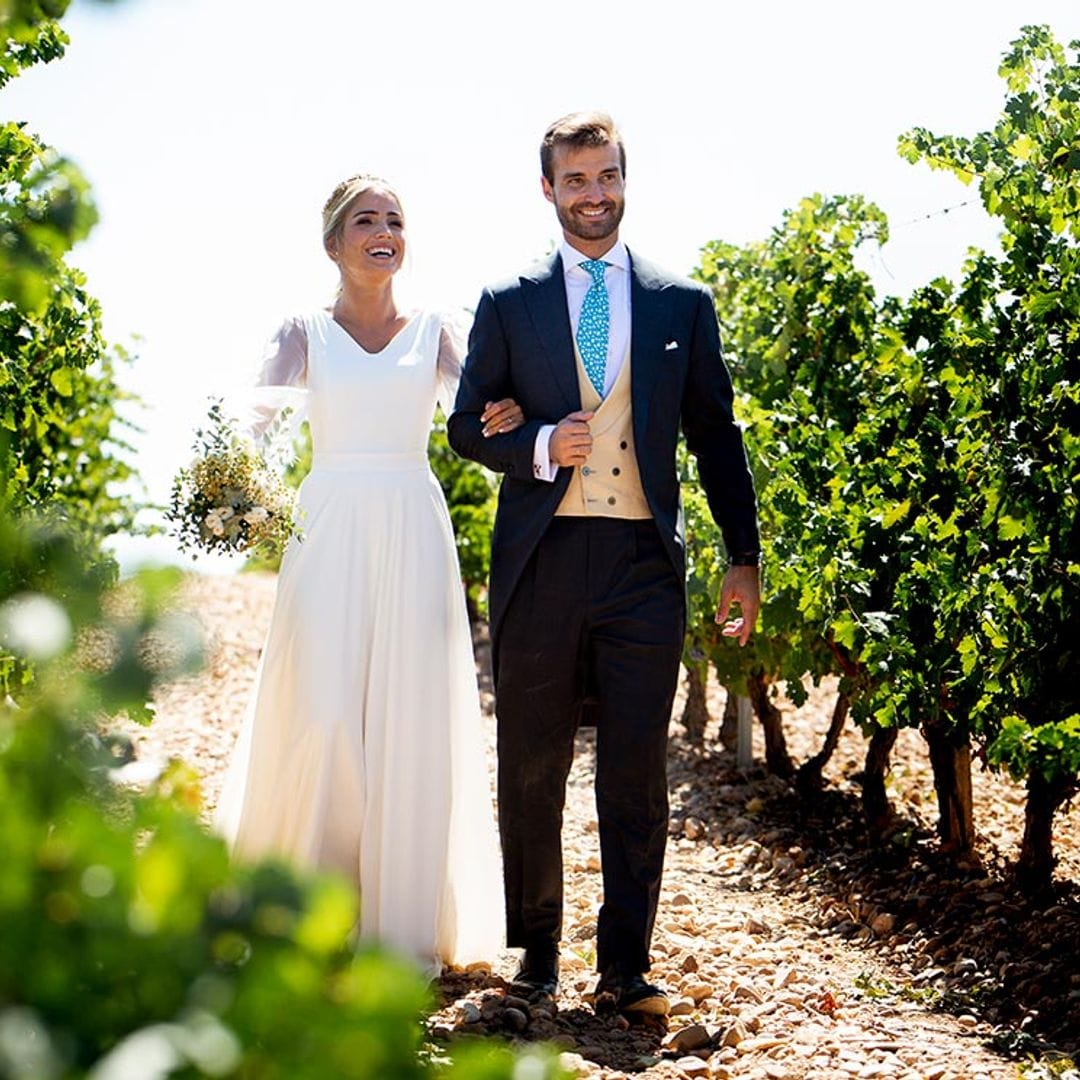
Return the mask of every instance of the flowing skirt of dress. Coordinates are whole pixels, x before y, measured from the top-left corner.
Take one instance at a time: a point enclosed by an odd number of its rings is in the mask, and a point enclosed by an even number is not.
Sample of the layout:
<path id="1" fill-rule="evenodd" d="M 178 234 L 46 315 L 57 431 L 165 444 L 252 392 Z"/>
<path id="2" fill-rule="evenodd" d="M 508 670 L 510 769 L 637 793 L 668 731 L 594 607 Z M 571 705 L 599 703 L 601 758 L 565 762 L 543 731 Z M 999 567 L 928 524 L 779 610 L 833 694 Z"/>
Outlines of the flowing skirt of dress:
<path id="1" fill-rule="evenodd" d="M 422 453 L 318 454 L 300 493 L 305 539 L 292 542 L 282 562 L 275 607 L 253 698 L 219 804 L 217 823 L 239 857 L 284 856 L 305 867 L 339 870 L 358 884 L 361 908 L 360 934 L 413 956 L 428 968 L 492 958 L 500 945 L 502 888 L 471 640 L 449 514 L 441 491 Z"/>

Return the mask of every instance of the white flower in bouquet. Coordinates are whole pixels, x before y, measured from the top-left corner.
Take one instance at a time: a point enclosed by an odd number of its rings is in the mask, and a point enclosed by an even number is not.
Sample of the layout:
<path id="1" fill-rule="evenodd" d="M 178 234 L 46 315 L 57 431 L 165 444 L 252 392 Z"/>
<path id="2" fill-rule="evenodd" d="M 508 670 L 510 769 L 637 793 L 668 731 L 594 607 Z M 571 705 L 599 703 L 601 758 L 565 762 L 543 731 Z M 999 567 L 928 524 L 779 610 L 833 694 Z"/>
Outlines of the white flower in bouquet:
<path id="1" fill-rule="evenodd" d="M 293 492 L 268 464 L 264 455 L 250 439 L 238 433 L 217 402 L 210 408 L 208 428 L 197 433 L 194 460 L 177 474 L 166 516 L 182 550 L 245 552 L 260 546 L 279 553 L 293 536 L 298 536 Z"/>

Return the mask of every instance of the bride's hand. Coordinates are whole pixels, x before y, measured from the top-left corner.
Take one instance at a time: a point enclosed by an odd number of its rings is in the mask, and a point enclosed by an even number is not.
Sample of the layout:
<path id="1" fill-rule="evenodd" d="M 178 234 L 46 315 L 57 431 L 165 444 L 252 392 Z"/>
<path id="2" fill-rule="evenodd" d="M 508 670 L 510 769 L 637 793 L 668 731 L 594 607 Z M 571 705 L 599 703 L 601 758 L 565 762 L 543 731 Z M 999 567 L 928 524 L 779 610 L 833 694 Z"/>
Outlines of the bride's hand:
<path id="1" fill-rule="evenodd" d="M 497 434 L 509 432 L 520 426 L 524 423 L 524 417 L 521 408 L 513 399 L 508 398 L 495 402 L 488 402 L 480 418 L 483 424 L 483 436 L 488 437 Z"/>

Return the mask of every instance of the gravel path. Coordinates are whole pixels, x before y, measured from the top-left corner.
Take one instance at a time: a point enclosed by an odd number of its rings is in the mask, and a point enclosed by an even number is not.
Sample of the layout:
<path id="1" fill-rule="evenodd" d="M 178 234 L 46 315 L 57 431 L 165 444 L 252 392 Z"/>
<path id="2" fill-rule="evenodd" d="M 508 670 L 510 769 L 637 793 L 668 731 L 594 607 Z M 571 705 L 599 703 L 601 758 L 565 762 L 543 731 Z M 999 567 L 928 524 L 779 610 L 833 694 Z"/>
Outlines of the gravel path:
<path id="1" fill-rule="evenodd" d="M 936 862 L 929 774 L 915 734 L 903 732 L 895 753 L 890 791 L 899 819 L 886 852 L 865 846 L 852 777 L 861 765 L 862 737 L 849 729 L 826 773 L 830 785 L 819 803 L 807 809 L 784 783 L 756 768 L 740 774 L 710 725 L 704 753 L 688 747 L 676 722 L 671 743 L 672 826 L 650 978 L 667 988 L 674 1006 L 669 1032 L 628 1026 L 620 1017 L 597 1019 L 589 1008 L 596 913 L 600 895 L 599 856 L 592 790 L 592 733 L 583 730 L 569 789 L 564 835 L 567 895 L 558 1010 L 508 999 L 504 990 L 515 959 L 504 954 L 488 969 L 449 973 L 440 981 L 441 1004 L 428 1025 L 437 1042 L 481 1035 L 556 1042 L 582 1077 L 708 1077 L 762 1080 L 894 1077 L 906 1080 L 996 1080 L 1018 1076 L 1017 1058 L 1004 1056 L 1003 1047 L 1049 1061 L 1057 1051 L 1080 1052 L 1080 903 L 1080 851 L 1076 808 L 1059 822 L 1059 897 L 1035 909 L 1011 895 L 1001 871 L 1023 824 L 1022 791 L 976 770 L 976 819 L 981 830 L 979 857 L 958 869 Z M 182 603 L 205 623 L 210 641 L 208 664 L 202 675 L 161 690 L 152 727 L 132 730 L 141 770 L 178 756 L 201 772 L 207 809 L 212 809 L 249 692 L 273 601 L 274 577 L 249 573 L 234 577 L 189 577 Z M 821 688 L 800 711 L 783 704 L 790 751 L 798 761 L 816 750 L 832 707 L 828 688 Z M 492 765 L 494 736 L 484 641 L 477 643 Z M 722 692 L 713 687 L 709 706 L 719 716 Z M 754 760 L 764 759 L 757 731 Z"/>

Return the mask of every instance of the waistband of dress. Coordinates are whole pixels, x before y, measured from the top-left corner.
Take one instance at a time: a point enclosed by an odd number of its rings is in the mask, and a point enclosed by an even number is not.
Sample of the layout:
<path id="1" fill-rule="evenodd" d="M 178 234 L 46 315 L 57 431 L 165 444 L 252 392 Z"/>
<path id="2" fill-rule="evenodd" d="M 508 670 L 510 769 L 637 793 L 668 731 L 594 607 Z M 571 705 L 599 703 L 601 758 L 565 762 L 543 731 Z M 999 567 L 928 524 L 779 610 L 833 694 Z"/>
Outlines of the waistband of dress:
<path id="1" fill-rule="evenodd" d="M 398 452 L 314 452 L 312 459 L 312 470 L 327 471 L 385 472 L 428 470 L 428 459 L 426 450 Z"/>

